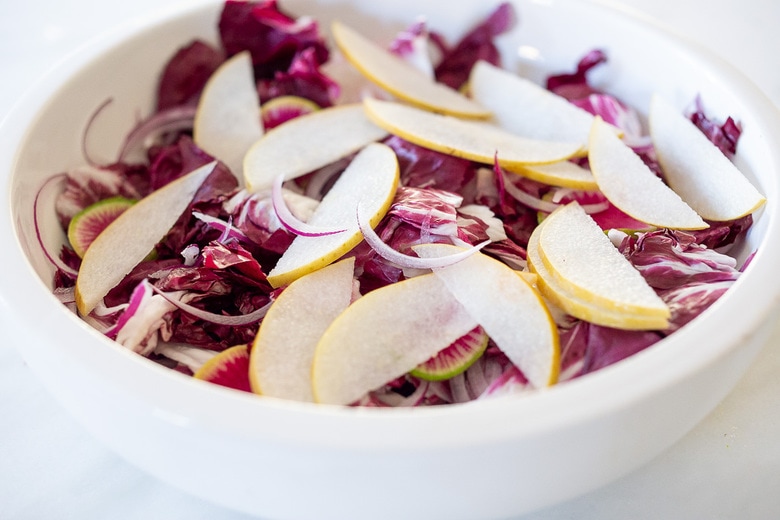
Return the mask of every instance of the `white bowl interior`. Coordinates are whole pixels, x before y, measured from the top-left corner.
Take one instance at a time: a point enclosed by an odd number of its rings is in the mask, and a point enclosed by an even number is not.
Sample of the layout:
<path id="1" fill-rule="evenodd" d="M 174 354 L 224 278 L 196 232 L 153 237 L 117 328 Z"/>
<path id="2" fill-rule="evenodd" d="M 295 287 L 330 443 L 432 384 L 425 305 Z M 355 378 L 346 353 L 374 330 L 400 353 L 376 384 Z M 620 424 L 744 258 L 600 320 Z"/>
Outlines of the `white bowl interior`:
<path id="1" fill-rule="evenodd" d="M 186 490 L 240 510 L 272 516 L 305 517 L 314 510 L 329 516 L 372 514 L 376 517 L 408 513 L 410 504 L 392 505 L 383 495 L 389 489 L 402 490 L 423 517 L 446 513 L 447 518 L 519 514 L 590 490 L 646 462 L 684 434 L 725 396 L 759 348 L 780 293 L 780 283 L 772 268 L 778 257 L 777 215 L 780 127 L 776 110 L 756 89 L 724 64 L 649 24 L 596 4 L 567 0 L 542 1 L 516 0 L 519 28 L 499 41 L 507 67 L 539 80 L 545 72 L 571 71 L 581 56 L 592 48 L 606 49 L 610 61 L 592 75 L 597 84 L 644 111 L 652 92 L 659 92 L 682 109 L 700 94 L 708 110 L 719 118 L 734 114 L 745 127 L 736 161 L 769 200 L 737 254 L 741 260 L 757 248 L 759 252 L 745 275 L 721 301 L 668 340 L 599 373 L 529 397 L 508 397 L 466 405 L 424 410 L 359 410 L 307 405 L 256 398 L 193 381 L 123 350 L 72 315 L 50 294 L 52 267 L 40 250 L 31 207 L 44 179 L 85 162 L 81 152 L 82 130 L 97 107 L 109 97 L 114 101 L 97 117 L 90 135 L 90 150 L 99 157 L 112 158 L 137 117 L 149 114 L 159 69 L 174 50 L 196 36 L 215 43 L 218 5 L 207 2 L 177 15 L 137 21 L 109 35 L 62 65 L 28 94 L 2 128 L 5 143 L 0 152 L 8 173 L 3 182 L 3 196 L 10 206 L 0 234 L 11 247 L 0 303 L 15 341 L 49 388 L 94 434 L 137 465 Z M 282 5 L 295 14 L 312 14 L 326 28 L 335 16 L 385 39 L 421 14 L 453 39 L 491 10 L 482 2 L 385 2 L 289 0 Z M 42 237 L 52 251 L 63 239 L 49 201 L 42 199 Z M 276 470 L 264 478 L 229 455 Z M 481 469 L 490 476 L 476 485 L 457 476 Z M 344 495 L 357 488 L 365 493 L 363 501 L 344 505 Z M 420 492 L 421 479 L 434 479 L 442 485 Z M 240 482 L 270 490 L 258 497 Z M 294 499 L 305 492 L 320 510 Z M 200 450 L 206 455 L 193 462 L 187 450 Z M 366 488 L 395 485 L 380 493 Z"/>

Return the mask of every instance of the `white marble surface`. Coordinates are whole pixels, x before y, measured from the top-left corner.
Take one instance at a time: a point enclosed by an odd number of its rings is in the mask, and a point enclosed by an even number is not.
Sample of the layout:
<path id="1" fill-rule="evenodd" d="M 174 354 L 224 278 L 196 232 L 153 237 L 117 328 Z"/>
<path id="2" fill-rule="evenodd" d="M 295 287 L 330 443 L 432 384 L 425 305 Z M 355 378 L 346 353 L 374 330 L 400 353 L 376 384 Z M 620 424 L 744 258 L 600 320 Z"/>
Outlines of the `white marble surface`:
<path id="1" fill-rule="evenodd" d="M 780 364 L 780 327 L 733 393 L 698 427 L 655 461 L 628 476 L 598 491 L 517 520 L 706 519 L 768 519 L 780 516 Z M 59 407 L 10 345 L 0 343 L 0 520 L 74 519 L 83 520 L 124 519 L 185 519 L 236 520 L 248 517 L 212 505 L 182 493 L 142 473 L 99 444 Z M 0 1 L 0 119 L 5 115 L 25 90 L 46 69 L 96 35 L 128 17 L 143 16 L 165 0 L 102 1 L 96 0 L 39 0 L 35 2 Z M 773 0 L 611 0 L 611 4 L 663 20 L 666 25 L 717 52 L 748 75 L 780 106 L 780 73 L 775 54 L 780 45 L 780 2 Z"/>

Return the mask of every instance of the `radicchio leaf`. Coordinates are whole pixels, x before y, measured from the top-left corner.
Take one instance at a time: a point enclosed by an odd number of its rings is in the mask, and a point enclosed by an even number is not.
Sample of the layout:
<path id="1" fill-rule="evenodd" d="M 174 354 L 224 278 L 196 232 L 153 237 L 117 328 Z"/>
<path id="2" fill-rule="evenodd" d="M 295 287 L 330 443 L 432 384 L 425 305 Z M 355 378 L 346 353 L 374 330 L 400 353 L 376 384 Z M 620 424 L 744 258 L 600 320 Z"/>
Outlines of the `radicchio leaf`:
<path id="1" fill-rule="evenodd" d="M 311 18 L 294 18 L 279 9 L 276 0 L 247 1 L 241 0 L 227 0 L 223 6 L 218 25 L 222 44 L 229 57 L 247 49 L 251 54 L 257 79 L 272 78 L 276 72 L 288 70 L 296 55 L 308 48 L 313 49 L 314 57 L 319 64 L 326 62 L 329 56 L 329 51 L 319 31 L 318 24 Z"/>
<path id="2" fill-rule="evenodd" d="M 196 40 L 175 53 L 165 66 L 160 78 L 157 94 L 157 112 L 180 105 L 191 105 L 196 103 L 203 88 L 209 78 L 224 60 L 223 52 L 202 41 Z"/>
<path id="3" fill-rule="evenodd" d="M 460 89 L 466 82 L 473 66 L 478 60 L 483 60 L 495 65 L 500 65 L 500 54 L 494 42 L 494 38 L 512 29 L 517 21 L 513 5 L 509 3 L 502 3 L 481 23 L 464 36 L 455 46 L 447 50 L 435 70 L 435 75 L 437 80 L 455 89 Z"/>
<path id="4" fill-rule="evenodd" d="M 339 84 L 320 71 L 320 63 L 317 58 L 315 48 L 309 47 L 295 56 L 288 70 L 284 71 L 277 71 L 272 79 L 262 79 L 258 81 L 258 93 L 262 103 L 277 97 L 289 95 L 309 99 L 321 107 L 332 106 L 339 97 L 340 89 Z"/>

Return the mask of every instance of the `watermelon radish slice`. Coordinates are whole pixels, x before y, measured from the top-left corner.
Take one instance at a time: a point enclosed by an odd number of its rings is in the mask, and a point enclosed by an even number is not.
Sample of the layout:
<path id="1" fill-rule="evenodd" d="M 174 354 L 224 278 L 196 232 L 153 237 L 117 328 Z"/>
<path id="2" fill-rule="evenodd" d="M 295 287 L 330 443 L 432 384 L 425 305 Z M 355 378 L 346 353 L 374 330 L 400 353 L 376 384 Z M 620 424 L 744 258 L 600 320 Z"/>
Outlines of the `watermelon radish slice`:
<path id="1" fill-rule="evenodd" d="M 82 257 L 95 238 L 115 219 L 136 202 L 136 200 L 118 196 L 96 202 L 76 214 L 71 220 L 68 227 L 67 234 L 71 246 L 78 256 Z"/>
<path id="2" fill-rule="evenodd" d="M 481 326 L 477 326 L 432 358 L 416 367 L 410 374 L 421 379 L 431 381 L 439 381 L 451 378 L 465 371 L 484 353 L 488 345 L 488 336 Z"/>
<path id="3" fill-rule="evenodd" d="M 320 109 L 319 105 L 308 99 L 292 95 L 287 95 L 274 98 L 262 104 L 261 109 L 261 115 L 264 128 L 268 130 L 296 117 L 313 112 Z"/>
<path id="4" fill-rule="evenodd" d="M 229 348 L 221 352 L 202 365 L 193 375 L 194 378 L 242 391 L 251 392 L 249 376 L 249 349 L 247 344 L 241 344 Z"/>

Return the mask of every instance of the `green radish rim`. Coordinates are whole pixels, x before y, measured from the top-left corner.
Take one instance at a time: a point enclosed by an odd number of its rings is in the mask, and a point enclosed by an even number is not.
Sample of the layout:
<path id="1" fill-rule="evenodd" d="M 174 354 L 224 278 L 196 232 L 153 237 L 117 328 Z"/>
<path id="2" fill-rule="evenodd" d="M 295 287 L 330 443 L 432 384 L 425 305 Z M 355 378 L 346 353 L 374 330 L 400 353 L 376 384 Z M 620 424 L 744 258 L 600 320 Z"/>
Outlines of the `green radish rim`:
<path id="1" fill-rule="evenodd" d="M 465 371 L 483 355 L 489 343 L 489 337 L 481 326 L 477 326 L 466 334 L 441 351 L 435 356 L 411 370 L 410 375 L 429 381 L 440 381 L 449 379 Z"/>
<path id="2" fill-rule="evenodd" d="M 122 213 L 138 201 L 120 196 L 115 196 L 94 203 L 80 211 L 72 218 L 68 226 L 67 235 L 70 244 L 74 251 L 79 257 L 83 257 L 87 249 L 99 234 Z"/>

